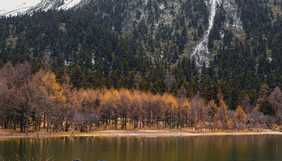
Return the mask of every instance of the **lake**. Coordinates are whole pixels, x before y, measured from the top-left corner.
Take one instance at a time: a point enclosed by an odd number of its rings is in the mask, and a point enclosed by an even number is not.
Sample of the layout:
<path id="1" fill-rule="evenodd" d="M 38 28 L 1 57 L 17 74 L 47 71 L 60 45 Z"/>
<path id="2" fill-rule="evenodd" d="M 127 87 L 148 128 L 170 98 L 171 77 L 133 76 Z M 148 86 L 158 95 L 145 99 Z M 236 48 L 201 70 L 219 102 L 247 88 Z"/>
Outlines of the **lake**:
<path id="1" fill-rule="evenodd" d="M 44 158 L 48 155 L 53 155 L 52 160 L 61 161 L 71 161 L 74 159 L 78 158 L 84 161 L 97 161 L 100 159 L 104 159 L 108 161 L 282 161 L 282 135 L 265 135 L 263 136 L 201 136 L 169 137 L 84 137 L 72 137 L 50 138 L 28 139 L 22 139 L 0 140 L 0 153 L 5 160 L 15 160 L 16 153 L 21 157 Z"/>

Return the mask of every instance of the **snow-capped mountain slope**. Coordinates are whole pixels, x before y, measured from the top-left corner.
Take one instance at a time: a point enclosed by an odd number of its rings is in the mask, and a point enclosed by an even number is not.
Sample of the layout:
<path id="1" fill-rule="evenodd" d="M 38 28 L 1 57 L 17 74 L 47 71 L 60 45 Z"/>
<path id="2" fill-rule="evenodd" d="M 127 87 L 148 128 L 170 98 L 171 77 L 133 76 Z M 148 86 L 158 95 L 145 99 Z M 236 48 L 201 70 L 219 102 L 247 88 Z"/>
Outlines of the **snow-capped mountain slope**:
<path id="1" fill-rule="evenodd" d="M 40 11 L 38 10 L 46 11 L 50 9 L 55 9 L 59 10 L 62 9 L 64 10 L 72 8 L 78 5 L 83 1 L 88 1 L 86 0 L 10 0 L 7 2 L 8 1 L 4 2 L 5 1 L 0 2 L 0 16 L 10 16 L 8 15 L 15 16 L 25 14 L 31 14 L 35 11 Z"/>
<path id="2" fill-rule="evenodd" d="M 0 15 L 7 15 L 11 14 L 12 15 L 16 15 L 16 13 L 20 13 L 25 11 L 34 6 L 38 4 L 41 0 L 11 0 L 7 1 L 1 1 L 0 4 Z"/>

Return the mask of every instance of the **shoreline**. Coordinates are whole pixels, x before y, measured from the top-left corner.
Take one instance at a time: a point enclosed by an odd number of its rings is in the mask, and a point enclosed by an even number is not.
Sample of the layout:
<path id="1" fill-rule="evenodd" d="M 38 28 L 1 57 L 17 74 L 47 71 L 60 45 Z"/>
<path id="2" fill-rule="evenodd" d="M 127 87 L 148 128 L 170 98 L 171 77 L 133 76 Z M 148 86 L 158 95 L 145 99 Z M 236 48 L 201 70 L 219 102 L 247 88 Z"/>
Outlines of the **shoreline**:
<path id="1" fill-rule="evenodd" d="M 243 132 L 190 132 L 186 131 L 166 130 L 137 130 L 133 131 L 125 130 L 103 130 L 94 132 L 86 133 L 73 133 L 75 134 L 67 133 L 52 133 L 52 134 L 44 132 L 40 133 L 38 138 L 50 138 L 69 137 L 175 137 L 196 136 L 240 136 L 259 135 L 282 135 L 282 132 L 274 131 L 261 131 L 255 132 L 251 131 L 247 132 L 241 131 Z M 0 140 L 13 139 L 14 139 L 37 138 L 37 137 L 36 133 L 32 133 L 28 135 L 28 136 L 23 133 L 16 133 L 12 135 L 0 135 Z"/>

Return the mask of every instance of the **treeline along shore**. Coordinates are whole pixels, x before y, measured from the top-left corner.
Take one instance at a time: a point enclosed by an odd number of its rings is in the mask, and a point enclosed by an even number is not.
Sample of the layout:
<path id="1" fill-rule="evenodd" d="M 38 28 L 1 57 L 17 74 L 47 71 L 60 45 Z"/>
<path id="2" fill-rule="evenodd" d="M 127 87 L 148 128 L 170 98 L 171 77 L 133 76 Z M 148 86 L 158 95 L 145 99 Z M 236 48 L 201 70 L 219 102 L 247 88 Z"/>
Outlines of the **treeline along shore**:
<path id="1" fill-rule="evenodd" d="M 232 110 L 228 107 L 223 99 L 223 95 L 219 93 L 217 97 L 218 101 L 207 101 L 200 96 L 199 92 L 191 97 L 186 97 L 180 93 L 176 96 L 168 93 L 158 94 L 153 94 L 149 92 L 143 92 L 137 89 L 115 89 L 111 88 L 91 89 L 74 88 L 66 71 L 59 79 L 48 67 L 48 65 L 36 68 L 27 63 L 13 65 L 7 62 L 0 70 L 0 124 L 3 129 L 20 129 L 21 132 L 36 131 L 43 129 L 52 132 L 79 130 L 85 132 L 101 129 L 184 129 L 190 128 L 201 129 L 228 129 L 237 129 L 239 130 L 257 128 L 277 128 L 281 123 L 282 108 L 281 103 L 281 90 L 277 87 L 271 92 L 268 91 L 267 85 L 263 85 L 260 90 L 259 97 L 255 103 L 251 104 L 248 98 L 243 98 L 240 102 L 236 110 Z"/>

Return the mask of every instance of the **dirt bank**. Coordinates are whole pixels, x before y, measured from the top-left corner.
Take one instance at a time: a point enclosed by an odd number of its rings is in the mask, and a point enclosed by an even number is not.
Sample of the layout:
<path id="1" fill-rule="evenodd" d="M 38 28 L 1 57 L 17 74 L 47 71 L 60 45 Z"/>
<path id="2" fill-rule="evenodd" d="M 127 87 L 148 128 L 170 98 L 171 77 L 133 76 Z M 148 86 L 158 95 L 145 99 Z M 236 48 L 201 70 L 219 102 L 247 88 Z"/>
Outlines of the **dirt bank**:
<path id="1" fill-rule="evenodd" d="M 100 130 L 102 131 L 98 131 L 89 133 L 62 133 L 64 132 L 56 133 L 52 133 L 52 134 L 44 132 L 40 133 L 39 137 L 42 138 L 63 137 L 169 137 L 190 136 L 215 136 L 232 135 L 236 136 L 237 135 L 282 135 L 282 132 L 266 130 L 255 132 L 252 131 L 248 132 L 189 132 L 185 131 L 167 130 L 137 130 L 133 131 L 123 130 Z M 17 134 L 9 135 L 0 135 L 1 140 L 5 139 L 26 138 L 35 138 L 37 137 L 36 133 L 32 133 L 28 135 L 28 136 L 22 133 L 15 133 Z"/>

